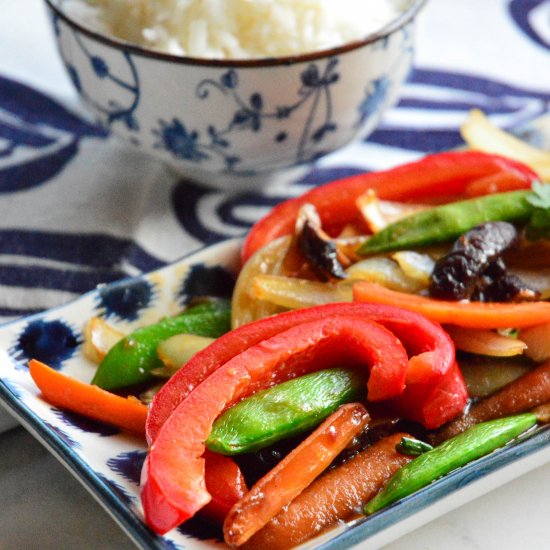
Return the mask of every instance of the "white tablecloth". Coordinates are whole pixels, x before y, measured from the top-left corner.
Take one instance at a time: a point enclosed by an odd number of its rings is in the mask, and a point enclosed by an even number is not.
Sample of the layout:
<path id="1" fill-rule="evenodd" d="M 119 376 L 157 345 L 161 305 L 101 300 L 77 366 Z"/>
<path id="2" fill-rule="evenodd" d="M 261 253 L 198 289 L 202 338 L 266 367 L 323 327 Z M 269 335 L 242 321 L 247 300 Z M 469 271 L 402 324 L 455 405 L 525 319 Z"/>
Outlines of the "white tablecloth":
<path id="1" fill-rule="evenodd" d="M 406 88 L 403 102 L 388 114 L 380 131 L 366 147 L 383 154 L 378 158 L 381 166 L 404 160 L 432 149 L 443 149 L 456 144 L 458 124 L 469 106 L 485 107 L 503 126 L 525 121 L 548 109 L 550 93 L 550 2 L 521 0 L 431 0 L 420 19 L 414 78 Z M 0 491 L 8 504 L 0 507 L 0 548 L 35 548 L 131 548 L 129 540 L 76 481 L 29 435 L 20 428 L 0 436 Z M 550 538 L 546 524 L 550 501 L 550 465 L 546 465 L 432 522 L 393 543 L 390 548 L 400 550 L 481 548 L 485 549 L 550 548 Z M 76 104 L 75 95 L 54 46 L 41 0 L 0 0 L 0 76 L 25 84 L 72 109 Z M 0 195 L 0 264 L 7 269 L 0 271 L 0 316 L 6 319 L 64 302 L 98 281 L 93 277 L 56 285 L 28 282 L 22 285 L 20 277 L 36 264 L 48 269 L 58 269 L 63 259 L 37 256 L 28 260 L 29 252 L 19 253 L 6 243 L 6 233 L 28 224 L 33 208 L 44 210 L 44 205 L 32 200 L 33 195 L 20 192 Z M 116 238 L 128 238 L 145 254 L 127 268 L 127 273 L 172 260 L 205 241 L 204 233 L 182 231 L 177 240 L 165 240 L 163 232 L 171 229 L 157 225 L 154 208 L 147 211 L 136 209 L 135 216 L 141 221 L 134 235 L 123 234 L 127 227 L 113 228 Z M 35 223 L 50 229 L 73 231 L 76 225 L 97 224 L 110 215 L 104 210 L 94 211 L 88 202 L 87 217 L 78 212 L 77 202 L 72 216 L 67 212 L 54 222 L 42 215 Z M 130 174 L 113 166 L 101 174 L 104 179 L 130 181 L 139 175 L 141 188 L 147 190 L 148 181 L 167 177 L 161 166 L 153 165 L 146 170 Z M 135 153 L 114 142 L 97 154 L 128 158 L 145 166 Z M 423 127 L 427 129 L 414 152 L 396 137 L 402 127 L 406 137 Z M 104 275 L 107 281 L 123 273 L 97 269 L 96 278 Z M 338 166 L 338 157 L 327 161 L 323 167 Z M 0 104 L 0 115 L 6 115 L 6 105 Z M 240 228 L 225 228 L 228 234 Z"/>

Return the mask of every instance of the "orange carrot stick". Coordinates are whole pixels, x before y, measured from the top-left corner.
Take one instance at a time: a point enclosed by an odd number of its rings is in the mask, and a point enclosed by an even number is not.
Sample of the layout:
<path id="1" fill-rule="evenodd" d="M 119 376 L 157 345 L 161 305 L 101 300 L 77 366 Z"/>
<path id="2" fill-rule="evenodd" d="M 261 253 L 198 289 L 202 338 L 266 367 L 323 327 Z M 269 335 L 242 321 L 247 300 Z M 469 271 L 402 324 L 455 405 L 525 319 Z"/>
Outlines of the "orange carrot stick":
<path id="1" fill-rule="evenodd" d="M 97 386 L 85 383 L 56 371 L 45 364 L 34 359 L 29 362 L 30 374 L 45 400 L 57 407 L 112 425 L 141 436 L 145 436 L 145 425 L 148 408 L 133 397 L 125 398 L 102 389 Z M 204 515 L 221 523 L 232 505 L 240 499 L 246 491 L 246 485 L 240 469 L 231 458 L 207 452 L 205 456 L 206 482 L 212 497 L 211 502 L 203 509 Z"/>
<path id="2" fill-rule="evenodd" d="M 243 550 L 255 550 L 260 548 L 274 550 L 286 550 L 294 547 L 315 536 L 340 520 L 347 521 L 353 518 L 364 505 L 378 493 L 381 488 L 397 470 L 412 460 L 412 456 L 402 454 L 395 449 L 403 437 L 412 437 L 405 433 L 395 433 L 378 441 L 342 464 L 321 475 L 288 505 L 284 508 L 244 545 Z"/>
<path id="3" fill-rule="evenodd" d="M 364 281 L 355 284 L 353 288 L 354 301 L 393 305 L 422 314 L 433 321 L 455 325 L 463 327 L 492 329 L 501 328 L 523 328 L 540 324 L 550 321 L 550 303 L 541 301 L 518 303 L 490 303 L 459 301 L 447 301 L 394 291 L 377 284 Z"/>
<path id="4" fill-rule="evenodd" d="M 148 411 L 147 407 L 134 398 L 125 398 L 65 375 L 53 369 L 41 362 L 33 359 L 29 363 L 30 374 L 46 401 L 59 408 L 81 414 L 87 417 L 107 423 L 143 436 L 145 432 L 145 423 Z"/>
<path id="5" fill-rule="evenodd" d="M 288 504 L 328 467 L 333 460 L 366 425 L 370 418 L 362 404 L 354 403 L 342 406 L 330 416 L 308 437 L 276 466 L 255 484 L 252 488 L 230 511 L 224 523 L 224 536 L 226 543 L 232 546 L 240 546 L 272 519 L 284 506 Z"/>

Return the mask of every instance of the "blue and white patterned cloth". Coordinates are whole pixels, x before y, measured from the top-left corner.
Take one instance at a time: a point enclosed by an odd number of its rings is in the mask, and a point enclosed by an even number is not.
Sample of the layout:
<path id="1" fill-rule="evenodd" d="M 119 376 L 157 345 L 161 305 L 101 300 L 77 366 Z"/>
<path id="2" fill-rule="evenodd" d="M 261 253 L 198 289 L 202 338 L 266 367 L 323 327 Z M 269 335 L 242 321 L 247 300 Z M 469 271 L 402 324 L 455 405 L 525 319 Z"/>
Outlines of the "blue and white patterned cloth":
<path id="1" fill-rule="evenodd" d="M 458 129 L 470 108 L 482 108 L 500 126 L 513 128 L 550 110 L 550 0 L 484 0 L 482 8 L 476 0 L 431 0 L 420 19 L 415 66 L 398 105 L 388 113 L 379 129 L 365 142 L 356 143 L 319 161 L 306 175 L 295 181 L 276 183 L 267 188 L 233 193 L 209 190 L 174 176 L 164 166 L 117 141 L 92 123 L 73 102 L 61 102 L 16 80 L 0 75 L 0 322 L 62 304 L 99 284 L 159 267 L 204 245 L 245 233 L 250 225 L 276 203 L 318 184 L 366 170 L 385 168 L 431 152 L 453 148 L 461 143 Z"/>

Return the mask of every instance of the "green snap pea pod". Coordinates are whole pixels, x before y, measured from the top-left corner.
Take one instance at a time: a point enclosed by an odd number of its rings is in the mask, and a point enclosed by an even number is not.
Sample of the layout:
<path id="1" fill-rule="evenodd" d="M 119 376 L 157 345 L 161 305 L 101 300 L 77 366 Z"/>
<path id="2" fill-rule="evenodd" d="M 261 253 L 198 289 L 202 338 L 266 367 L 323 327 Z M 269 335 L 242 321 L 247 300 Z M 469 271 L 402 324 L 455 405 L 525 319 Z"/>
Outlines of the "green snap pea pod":
<path id="1" fill-rule="evenodd" d="M 166 318 L 155 324 L 140 328 L 127 335 L 111 348 L 98 367 L 94 377 L 91 383 L 107 390 L 112 390 L 146 382 L 154 378 L 151 370 L 160 367 L 162 363 L 157 354 L 157 347 L 160 342 L 179 333 L 188 333 L 211 337 L 217 337 L 230 330 L 230 306 L 228 301 L 221 300 L 214 302 L 202 304 L 190 308 L 178 316 Z"/>
<path id="2" fill-rule="evenodd" d="M 398 470 L 379 494 L 366 504 L 364 514 L 371 514 L 394 502 L 411 494 L 451 471 L 487 454 L 505 444 L 536 424 L 537 420 L 536 415 L 529 413 L 502 418 L 478 424 L 429 451 L 422 454 Z"/>
<path id="3" fill-rule="evenodd" d="M 406 249 L 453 241 L 471 229 L 489 221 L 506 221 L 512 223 L 527 223 L 536 209 L 527 199 L 533 195 L 532 191 L 522 190 L 484 196 L 455 202 L 420 211 L 396 222 L 388 226 L 368 239 L 359 249 L 359 253 L 365 255 Z"/>
<path id="4" fill-rule="evenodd" d="M 365 384 L 360 377 L 350 371 L 341 369 L 327 369 L 293 379 L 282 383 L 269 389 L 260 391 L 229 409 L 216 420 L 205 445 L 211 450 L 228 456 L 258 450 L 282 439 L 304 432 L 320 423 L 341 405 L 346 402 L 355 401 L 365 390 Z"/>

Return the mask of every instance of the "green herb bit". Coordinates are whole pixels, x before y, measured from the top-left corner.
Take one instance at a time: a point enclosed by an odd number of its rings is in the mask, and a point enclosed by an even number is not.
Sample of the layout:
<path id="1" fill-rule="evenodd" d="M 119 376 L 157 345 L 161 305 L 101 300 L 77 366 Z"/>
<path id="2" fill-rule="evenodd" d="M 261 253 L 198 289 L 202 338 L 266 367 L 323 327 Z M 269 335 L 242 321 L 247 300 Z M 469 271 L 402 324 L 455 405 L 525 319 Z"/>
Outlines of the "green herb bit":
<path id="1" fill-rule="evenodd" d="M 545 210 L 550 209 L 550 183 L 547 183 L 539 181 L 535 181 L 532 185 L 531 189 L 532 193 L 527 197 L 527 201 L 532 205 L 537 208 L 543 209 Z"/>
<path id="2" fill-rule="evenodd" d="M 527 201 L 534 207 L 534 211 L 526 227 L 526 237 L 530 240 L 535 240 L 550 237 L 550 183 L 534 182 L 532 186 L 532 193 L 527 197 Z"/>
<path id="3" fill-rule="evenodd" d="M 428 443 L 413 438 L 403 437 L 400 442 L 396 446 L 396 450 L 402 454 L 413 456 L 419 456 L 424 453 L 433 449 L 434 447 Z"/>

